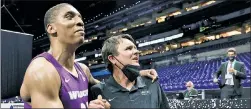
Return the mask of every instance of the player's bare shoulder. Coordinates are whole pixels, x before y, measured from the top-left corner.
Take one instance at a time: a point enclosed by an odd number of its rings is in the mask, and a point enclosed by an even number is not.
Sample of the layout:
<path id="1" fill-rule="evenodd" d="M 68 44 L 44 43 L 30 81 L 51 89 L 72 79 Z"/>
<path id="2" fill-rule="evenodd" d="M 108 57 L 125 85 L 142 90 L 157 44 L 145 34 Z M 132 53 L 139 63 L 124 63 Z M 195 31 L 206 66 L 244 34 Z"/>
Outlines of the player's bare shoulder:
<path id="1" fill-rule="evenodd" d="M 60 84 L 60 77 L 58 73 L 57 72 L 56 68 L 48 61 L 44 58 L 43 57 L 39 57 L 35 59 L 31 62 L 26 71 L 24 79 L 24 83 L 27 85 L 32 84 L 34 84 L 30 82 L 57 82 L 55 83 Z"/>
<path id="2" fill-rule="evenodd" d="M 60 83 L 60 78 L 54 66 L 44 58 L 42 57 L 38 57 L 31 62 L 26 71 L 25 74 L 22 85 L 20 91 L 20 96 L 21 96 L 23 100 L 28 101 L 30 98 L 31 100 L 31 94 L 32 90 L 40 90 L 47 89 L 50 87 L 54 87 L 55 91 L 57 86 L 58 87 L 59 87 L 61 82 Z M 53 84 L 53 86 L 50 85 Z"/>
<path id="3" fill-rule="evenodd" d="M 77 62 L 81 67 L 84 71 L 89 70 L 89 69 L 85 64 Z"/>
<path id="4" fill-rule="evenodd" d="M 88 78 L 89 81 L 90 74 L 91 76 L 89 68 L 84 64 L 82 63 L 77 62 L 81 67 L 83 70 L 85 74 Z"/>

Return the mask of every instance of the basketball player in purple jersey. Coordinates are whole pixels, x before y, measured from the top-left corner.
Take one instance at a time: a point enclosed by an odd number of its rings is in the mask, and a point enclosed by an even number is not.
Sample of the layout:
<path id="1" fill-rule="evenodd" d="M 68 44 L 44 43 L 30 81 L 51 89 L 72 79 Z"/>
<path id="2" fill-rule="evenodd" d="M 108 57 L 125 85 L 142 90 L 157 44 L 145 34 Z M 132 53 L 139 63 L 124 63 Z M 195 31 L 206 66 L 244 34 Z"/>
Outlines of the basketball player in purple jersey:
<path id="1" fill-rule="evenodd" d="M 93 78 L 88 67 L 85 65 L 80 63 L 74 62 L 76 49 L 83 44 L 85 32 L 84 31 L 84 24 L 82 18 L 80 14 L 71 4 L 61 3 L 51 8 L 46 12 L 44 20 L 45 29 L 49 37 L 50 43 L 50 49 L 46 52 L 39 55 L 34 58 L 27 69 L 24 78 L 23 83 L 20 90 L 20 95 L 24 101 L 25 108 L 91 108 L 109 108 L 109 104 L 106 100 L 98 99 L 88 102 L 88 83 L 93 84 L 99 83 L 99 81 Z M 148 70 L 140 71 L 141 75 L 150 77 L 154 79 L 158 76 L 155 70 L 151 69 L 152 70 Z"/>

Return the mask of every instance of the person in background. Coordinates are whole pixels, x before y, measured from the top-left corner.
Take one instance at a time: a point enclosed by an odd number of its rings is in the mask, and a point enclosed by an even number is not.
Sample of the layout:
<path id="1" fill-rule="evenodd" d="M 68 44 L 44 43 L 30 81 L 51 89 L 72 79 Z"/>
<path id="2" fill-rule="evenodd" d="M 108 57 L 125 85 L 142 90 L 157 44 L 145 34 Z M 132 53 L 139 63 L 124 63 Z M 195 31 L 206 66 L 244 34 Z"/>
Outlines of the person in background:
<path id="1" fill-rule="evenodd" d="M 195 88 L 194 90 L 194 86 L 193 82 L 189 81 L 186 83 L 187 90 L 184 92 L 184 99 L 187 100 L 191 98 L 197 97 L 198 96 L 198 92 Z"/>
<path id="2" fill-rule="evenodd" d="M 242 91 L 241 80 L 246 79 L 246 72 L 244 63 L 236 60 L 237 53 L 235 48 L 231 48 L 227 50 L 228 61 L 221 64 L 220 67 L 216 73 L 215 71 L 213 82 L 220 84 L 221 90 L 221 99 L 226 99 L 241 98 L 242 94 Z M 221 82 L 218 82 L 218 78 L 221 74 L 222 80 Z"/>

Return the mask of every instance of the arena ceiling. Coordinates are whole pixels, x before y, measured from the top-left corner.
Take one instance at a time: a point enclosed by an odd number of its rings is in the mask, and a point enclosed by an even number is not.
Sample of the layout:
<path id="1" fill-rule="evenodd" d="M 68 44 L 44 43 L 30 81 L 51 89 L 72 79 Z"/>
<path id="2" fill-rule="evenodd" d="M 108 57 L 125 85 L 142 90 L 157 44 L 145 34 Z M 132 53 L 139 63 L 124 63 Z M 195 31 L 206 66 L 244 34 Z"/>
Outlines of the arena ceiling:
<path id="1" fill-rule="evenodd" d="M 127 5 L 134 4 L 132 3 L 139 1 L 137 0 L 1 0 L 1 29 L 3 29 L 20 32 L 31 34 L 35 35 L 36 36 L 40 35 L 44 33 L 43 20 L 44 15 L 47 10 L 51 7 L 59 3 L 63 3 L 63 2 L 72 4 L 73 6 L 79 10 L 83 17 L 84 22 L 86 22 L 91 19 L 94 19 L 95 16 L 99 15 L 99 16 L 95 18 L 95 20 L 103 18 L 105 15 L 110 13 L 110 12 L 123 5 Z"/>

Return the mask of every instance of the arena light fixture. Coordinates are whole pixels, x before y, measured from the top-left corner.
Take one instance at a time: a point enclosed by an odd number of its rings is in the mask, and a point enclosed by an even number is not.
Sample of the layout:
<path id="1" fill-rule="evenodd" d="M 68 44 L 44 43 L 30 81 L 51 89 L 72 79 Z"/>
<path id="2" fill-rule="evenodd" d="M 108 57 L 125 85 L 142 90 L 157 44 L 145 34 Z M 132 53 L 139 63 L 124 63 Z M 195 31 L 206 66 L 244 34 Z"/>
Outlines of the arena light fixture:
<path id="1" fill-rule="evenodd" d="M 150 41 L 147 41 L 143 43 L 139 43 L 138 46 L 139 47 L 147 46 L 150 45 L 160 43 L 171 40 L 179 38 L 183 36 L 184 34 L 183 33 L 179 33 L 179 34 L 174 35 L 163 38 L 158 39 Z"/>
<path id="2" fill-rule="evenodd" d="M 77 59 L 73 60 L 76 62 L 82 61 L 87 59 L 85 58 L 87 57 L 82 57 Z"/>

